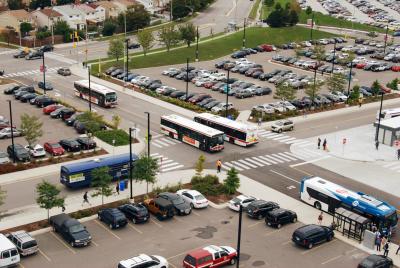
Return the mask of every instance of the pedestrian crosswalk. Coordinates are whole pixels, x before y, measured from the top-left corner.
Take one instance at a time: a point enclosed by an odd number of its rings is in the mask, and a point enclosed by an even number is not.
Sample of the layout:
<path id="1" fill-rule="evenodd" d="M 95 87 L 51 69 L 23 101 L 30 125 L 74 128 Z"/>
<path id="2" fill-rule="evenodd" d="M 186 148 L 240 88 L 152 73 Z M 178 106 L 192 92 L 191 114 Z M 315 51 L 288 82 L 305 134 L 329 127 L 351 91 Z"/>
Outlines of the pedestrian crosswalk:
<path id="1" fill-rule="evenodd" d="M 152 139 L 151 142 L 152 145 L 158 148 L 162 148 L 167 147 L 178 144 L 182 143 L 181 141 L 173 139 L 169 137 L 164 136 L 160 136 L 162 137 L 157 139 Z"/>
<path id="2" fill-rule="evenodd" d="M 184 165 L 174 161 L 175 160 L 169 159 L 169 158 L 162 155 L 163 154 L 156 153 L 154 153 L 150 155 L 152 158 L 157 159 L 159 166 L 159 172 L 166 172 L 170 171 L 184 167 Z"/>
<path id="3" fill-rule="evenodd" d="M 25 76 L 29 76 L 41 73 L 39 69 L 35 70 L 34 70 L 19 72 L 7 74 L 2 75 L 4 76 L 0 76 L 1 77 L 5 78 L 18 77 Z M 52 68 L 47 68 L 46 73 L 53 73 L 57 72 L 57 70 L 61 67 L 54 67 Z"/>
<path id="4" fill-rule="evenodd" d="M 309 145 L 312 144 L 310 141 L 299 139 L 289 136 L 285 134 L 272 132 L 273 131 L 263 130 L 259 130 L 258 132 L 258 136 L 266 139 L 282 143 L 288 144 L 292 145 L 291 144 L 297 145 L 301 147 L 304 147 Z"/>
<path id="5" fill-rule="evenodd" d="M 387 169 L 389 169 L 396 172 L 400 172 L 400 162 L 389 162 L 391 163 L 384 164 L 383 167 Z"/>

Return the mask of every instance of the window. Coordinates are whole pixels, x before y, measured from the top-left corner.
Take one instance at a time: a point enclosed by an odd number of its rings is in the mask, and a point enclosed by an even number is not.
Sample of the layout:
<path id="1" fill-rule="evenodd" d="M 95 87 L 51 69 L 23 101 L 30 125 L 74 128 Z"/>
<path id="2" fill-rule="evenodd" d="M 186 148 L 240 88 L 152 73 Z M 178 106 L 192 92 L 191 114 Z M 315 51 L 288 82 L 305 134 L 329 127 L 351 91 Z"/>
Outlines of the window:
<path id="1" fill-rule="evenodd" d="M 229 256 L 228 255 L 228 253 L 224 251 L 221 251 L 220 253 L 221 257 Z"/>
<path id="2" fill-rule="evenodd" d="M 10 258 L 10 253 L 7 249 L 7 251 L 3 251 L 1 255 L 2 259 Z"/>
<path id="3" fill-rule="evenodd" d="M 18 251 L 16 249 L 12 249 L 11 252 L 11 256 L 15 256 L 18 255 Z"/>
<path id="4" fill-rule="evenodd" d="M 214 259 L 219 259 L 220 258 L 220 254 L 221 253 L 217 252 L 215 253 L 214 254 Z"/>

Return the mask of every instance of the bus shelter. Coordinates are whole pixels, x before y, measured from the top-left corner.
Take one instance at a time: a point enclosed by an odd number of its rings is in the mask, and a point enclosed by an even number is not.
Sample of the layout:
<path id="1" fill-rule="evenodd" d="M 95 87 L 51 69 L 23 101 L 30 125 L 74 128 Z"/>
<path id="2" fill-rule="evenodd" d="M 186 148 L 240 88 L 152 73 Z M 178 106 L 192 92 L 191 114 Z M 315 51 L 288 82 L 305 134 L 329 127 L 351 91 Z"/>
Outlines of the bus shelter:
<path id="1" fill-rule="evenodd" d="M 336 230 L 342 233 L 342 235 L 355 239 L 361 242 L 363 238 L 365 230 L 371 229 L 372 224 L 371 220 L 364 217 L 360 215 L 340 207 L 335 210 L 333 217 L 333 224 Z"/>

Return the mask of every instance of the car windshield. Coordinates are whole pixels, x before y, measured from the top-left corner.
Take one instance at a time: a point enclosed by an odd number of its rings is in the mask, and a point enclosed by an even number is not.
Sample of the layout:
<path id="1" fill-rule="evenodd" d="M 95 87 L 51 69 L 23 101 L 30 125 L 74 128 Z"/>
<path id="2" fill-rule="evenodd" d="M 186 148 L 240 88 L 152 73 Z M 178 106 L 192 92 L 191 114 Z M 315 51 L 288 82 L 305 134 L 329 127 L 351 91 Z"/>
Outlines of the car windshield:
<path id="1" fill-rule="evenodd" d="M 176 205 L 183 204 L 184 202 L 183 198 L 181 196 L 177 195 L 174 199 L 172 199 L 173 204 Z"/>
<path id="2" fill-rule="evenodd" d="M 83 225 L 79 224 L 75 225 L 74 225 L 69 228 L 70 232 L 73 233 L 77 233 L 85 231 L 85 227 L 84 229 Z"/>
<path id="3" fill-rule="evenodd" d="M 106 96 L 106 101 L 115 101 L 117 100 L 117 96 L 115 92 L 111 93 L 107 93 Z"/>
<path id="4" fill-rule="evenodd" d="M 53 148 L 60 148 L 61 147 L 58 143 L 54 143 L 49 145 Z"/>
<path id="5" fill-rule="evenodd" d="M 35 240 L 31 240 L 31 241 L 26 242 L 22 244 L 22 249 L 27 249 L 37 246 L 37 242 Z"/>
<path id="6" fill-rule="evenodd" d="M 282 126 L 284 122 L 283 121 L 279 121 L 275 123 L 276 125 L 281 126 Z"/>
<path id="7" fill-rule="evenodd" d="M 195 196 L 195 199 L 199 201 L 202 200 L 204 200 L 206 198 L 202 195 L 199 195 Z"/>
<path id="8" fill-rule="evenodd" d="M 362 262 L 362 266 L 359 267 L 366 268 L 373 268 L 375 267 L 375 263 L 372 261 L 368 259 L 366 259 Z"/>

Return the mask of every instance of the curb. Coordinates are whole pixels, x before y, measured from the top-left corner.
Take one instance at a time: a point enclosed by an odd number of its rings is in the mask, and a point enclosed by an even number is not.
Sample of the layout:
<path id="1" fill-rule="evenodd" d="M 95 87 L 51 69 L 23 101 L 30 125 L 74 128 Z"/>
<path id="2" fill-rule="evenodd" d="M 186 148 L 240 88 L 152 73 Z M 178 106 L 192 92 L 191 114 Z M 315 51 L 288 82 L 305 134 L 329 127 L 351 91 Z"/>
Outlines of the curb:
<path id="1" fill-rule="evenodd" d="M 212 208 L 219 209 L 223 209 L 228 207 L 228 203 L 226 202 L 222 204 L 217 204 L 209 200 L 209 202 L 208 200 L 209 204 Z"/>

